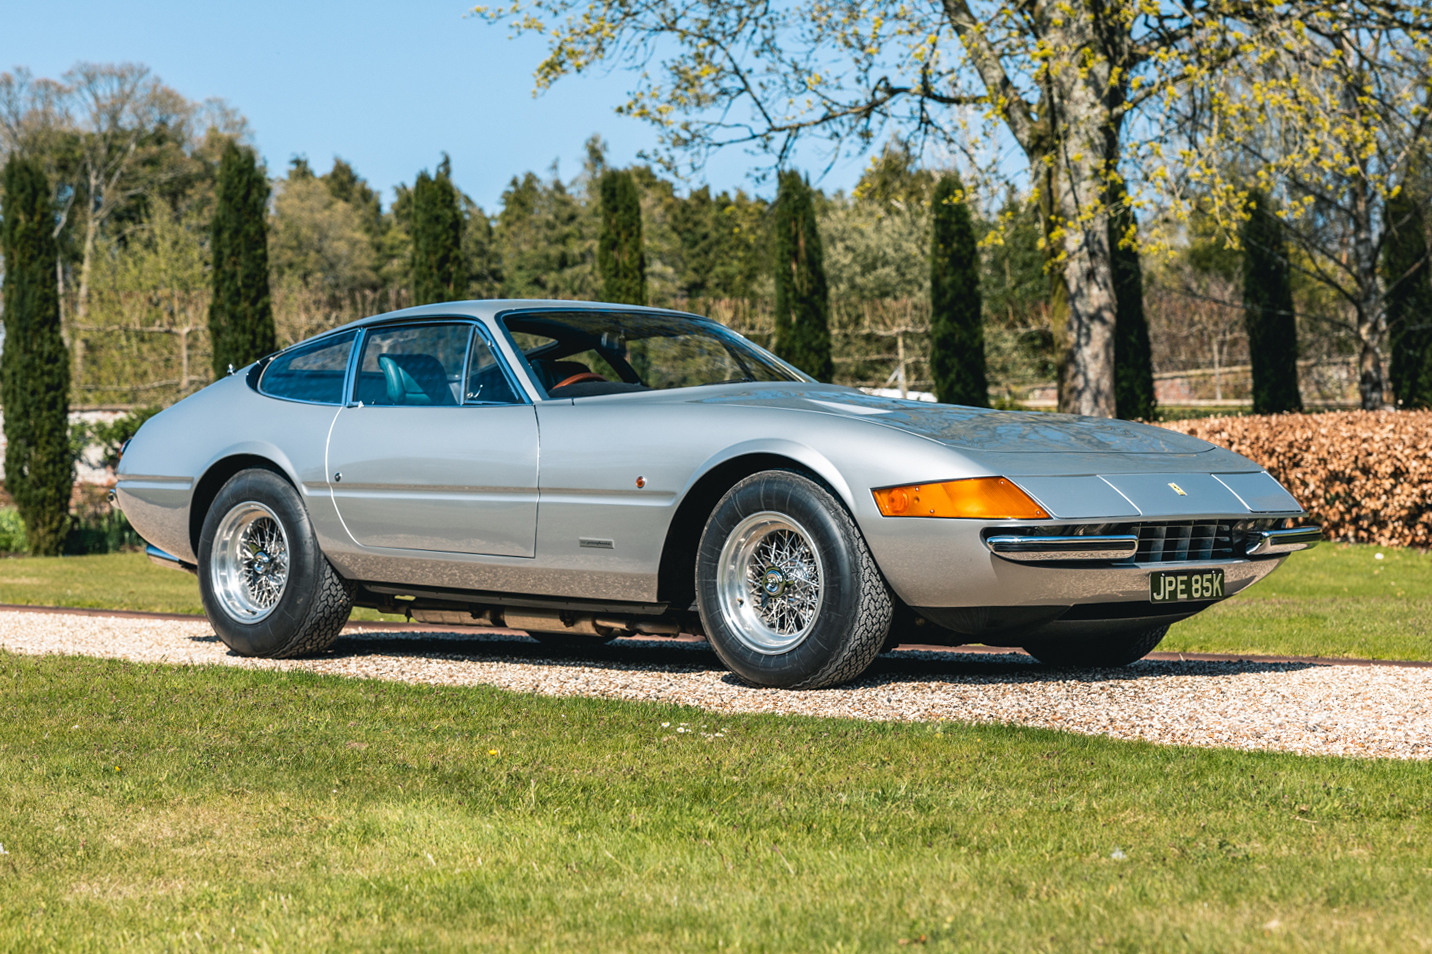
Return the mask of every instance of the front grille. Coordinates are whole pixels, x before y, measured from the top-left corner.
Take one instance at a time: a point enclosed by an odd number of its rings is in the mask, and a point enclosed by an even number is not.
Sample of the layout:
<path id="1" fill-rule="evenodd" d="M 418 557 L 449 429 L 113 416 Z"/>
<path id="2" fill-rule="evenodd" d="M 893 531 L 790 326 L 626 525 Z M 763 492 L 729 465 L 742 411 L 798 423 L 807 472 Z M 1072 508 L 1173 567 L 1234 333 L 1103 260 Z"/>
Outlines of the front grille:
<path id="1" fill-rule="evenodd" d="M 1038 536 L 1135 535 L 1139 539 L 1133 562 L 1146 563 L 1196 562 L 1236 559 L 1244 557 L 1250 533 L 1280 525 L 1287 521 L 1266 519 L 1231 522 L 1208 521 L 1177 521 L 1138 523 L 1072 524 L 1053 526 L 1014 526 L 992 527 L 985 530 L 984 535 L 1003 534 Z"/>
<path id="2" fill-rule="evenodd" d="M 1137 530 L 1139 541 L 1135 561 L 1141 563 L 1222 560 L 1231 559 L 1234 555 L 1233 527 L 1229 524 L 1213 522 L 1194 521 L 1192 522 L 1149 524 L 1138 525 Z"/>

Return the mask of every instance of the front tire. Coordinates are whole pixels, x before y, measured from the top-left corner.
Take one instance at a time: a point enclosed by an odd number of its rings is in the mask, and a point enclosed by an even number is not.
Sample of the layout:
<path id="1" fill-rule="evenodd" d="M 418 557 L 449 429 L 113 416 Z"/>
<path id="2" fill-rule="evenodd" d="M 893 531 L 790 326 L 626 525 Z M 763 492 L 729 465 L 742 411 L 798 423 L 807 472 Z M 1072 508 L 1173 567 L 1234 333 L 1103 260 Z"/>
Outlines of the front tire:
<path id="1" fill-rule="evenodd" d="M 724 664 L 744 680 L 758 686 L 803 689 L 824 688 L 854 679 L 866 670 L 887 640 L 893 609 L 892 597 L 854 521 L 836 499 L 813 480 L 788 471 L 765 471 L 746 478 L 730 490 L 717 505 L 703 531 L 696 564 L 698 607 L 709 642 Z"/>
<path id="2" fill-rule="evenodd" d="M 1085 639 L 1072 638 L 1066 640 L 1032 643 L 1023 647 L 1029 654 L 1047 665 L 1062 668 L 1082 669 L 1123 667 L 1141 659 L 1155 648 L 1168 632 L 1169 626 L 1159 626 L 1140 631 Z"/>
<path id="3" fill-rule="evenodd" d="M 353 609 L 350 591 L 320 549 L 300 496 L 288 482 L 270 470 L 250 469 L 239 472 L 221 488 L 204 519 L 198 554 L 201 598 L 209 620 L 224 643 L 241 656 L 285 658 L 322 652 L 334 643 Z"/>

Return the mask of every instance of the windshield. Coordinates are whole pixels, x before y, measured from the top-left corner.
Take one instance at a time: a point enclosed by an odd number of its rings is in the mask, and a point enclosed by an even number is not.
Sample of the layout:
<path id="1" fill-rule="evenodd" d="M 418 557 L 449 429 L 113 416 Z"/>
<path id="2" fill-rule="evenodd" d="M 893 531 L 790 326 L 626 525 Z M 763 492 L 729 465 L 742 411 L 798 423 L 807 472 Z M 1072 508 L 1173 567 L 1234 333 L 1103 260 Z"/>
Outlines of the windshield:
<path id="1" fill-rule="evenodd" d="M 738 382 L 785 382 L 809 380 L 751 342 L 711 321 L 679 316 L 583 311 L 509 315 L 502 321 L 539 382 L 552 397 L 577 397 L 650 389 L 659 390 Z"/>

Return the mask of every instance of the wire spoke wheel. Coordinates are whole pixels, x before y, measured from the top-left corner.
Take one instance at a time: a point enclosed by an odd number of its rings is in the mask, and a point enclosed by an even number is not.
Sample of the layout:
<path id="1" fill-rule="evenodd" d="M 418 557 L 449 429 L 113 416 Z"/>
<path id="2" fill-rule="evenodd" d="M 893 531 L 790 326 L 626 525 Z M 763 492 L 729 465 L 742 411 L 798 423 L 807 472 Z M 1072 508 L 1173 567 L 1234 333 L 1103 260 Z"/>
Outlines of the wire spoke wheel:
<path id="1" fill-rule="evenodd" d="M 234 506 L 223 517 L 214 536 L 211 564 L 211 581 L 214 593 L 224 611 L 235 620 L 248 623 L 257 622 L 270 614 L 282 598 L 289 576 L 289 547 L 287 534 L 278 516 L 267 506 L 256 501 L 245 501 Z"/>
<path id="2" fill-rule="evenodd" d="M 823 602 L 824 570 L 817 548 L 812 544 L 812 535 L 793 518 L 773 511 L 765 511 L 745 517 L 727 537 L 719 563 L 718 593 L 721 611 L 736 638 L 752 651 L 769 655 L 788 652 L 803 643 L 816 623 Z"/>

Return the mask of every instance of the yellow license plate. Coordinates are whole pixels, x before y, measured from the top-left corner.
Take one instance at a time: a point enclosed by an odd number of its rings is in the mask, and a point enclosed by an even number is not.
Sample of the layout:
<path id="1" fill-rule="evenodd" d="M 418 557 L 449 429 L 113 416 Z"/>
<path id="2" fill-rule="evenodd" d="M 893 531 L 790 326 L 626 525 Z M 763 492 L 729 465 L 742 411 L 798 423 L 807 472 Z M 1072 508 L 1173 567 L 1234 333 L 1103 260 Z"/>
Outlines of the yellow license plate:
<path id="1" fill-rule="evenodd" d="M 1224 572 L 1221 568 L 1195 572 L 1181 571 L 1155 571 L 1150 574 L 1150 600 L 1155 603 L 1206 600 L 1224 598 Z"/>

